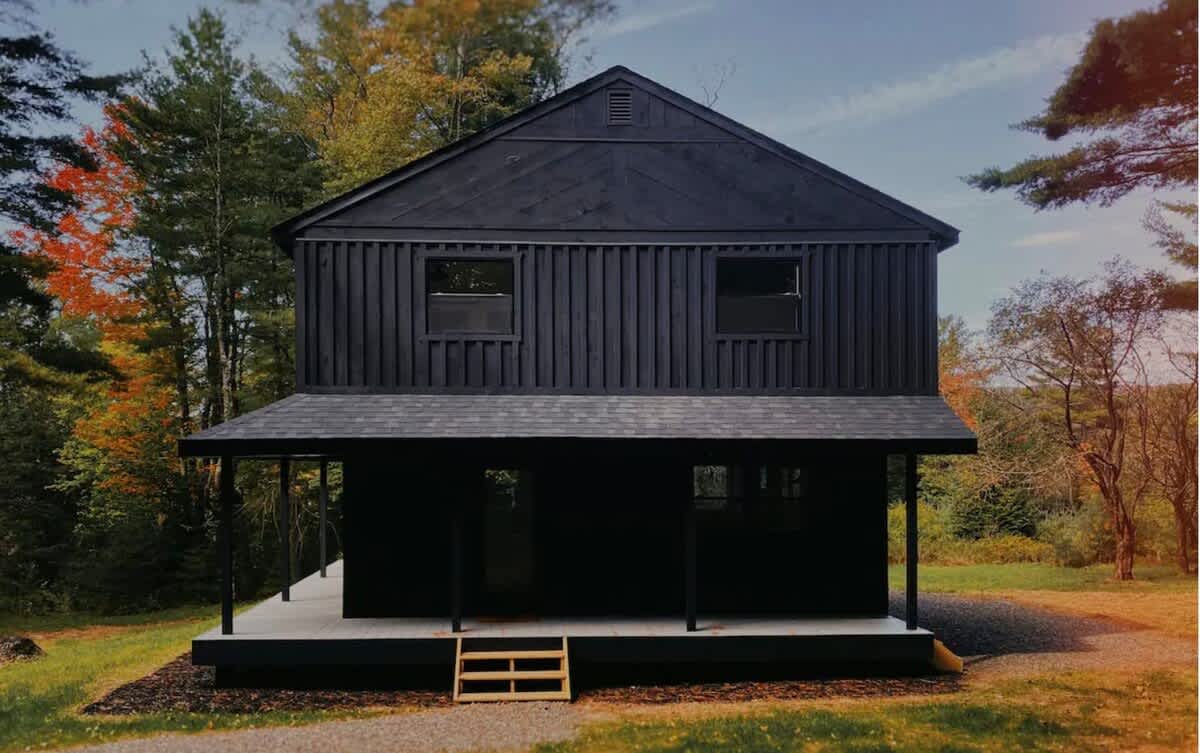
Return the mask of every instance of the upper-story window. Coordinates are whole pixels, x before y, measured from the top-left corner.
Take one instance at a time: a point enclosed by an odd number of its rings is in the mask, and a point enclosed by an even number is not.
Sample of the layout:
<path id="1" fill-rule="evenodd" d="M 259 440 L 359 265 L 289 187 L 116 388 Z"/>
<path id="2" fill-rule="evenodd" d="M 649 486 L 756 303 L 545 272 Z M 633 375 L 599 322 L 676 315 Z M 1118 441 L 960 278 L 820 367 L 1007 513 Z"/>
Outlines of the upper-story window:
<path id="1" fill-rule="evenodd" d="M 797 334 L 802 331 L 801 285 L 800 262 L 759 259 L 749 260 L 719 259 L 717 263 L 717 332 L 722 333 L 786 333 Z"/>
<path id="2" fill-rule="evenodd" d="M 427 329 L 430 334 L 480 333 L 489 334 L 513 334 L 514 288 L 513 260 L 509 259 L 478 259 L 446 260 L 432 259 L 427 262 L 426 309 Z"/>

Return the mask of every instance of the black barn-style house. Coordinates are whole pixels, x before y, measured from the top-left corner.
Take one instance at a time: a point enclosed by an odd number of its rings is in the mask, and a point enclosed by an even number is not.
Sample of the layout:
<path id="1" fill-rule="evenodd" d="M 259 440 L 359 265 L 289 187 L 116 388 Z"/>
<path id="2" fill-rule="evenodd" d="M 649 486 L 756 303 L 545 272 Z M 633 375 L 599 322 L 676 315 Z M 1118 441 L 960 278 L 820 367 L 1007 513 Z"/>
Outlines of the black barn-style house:
<path id="1" fill-rule="evenodd" d="M 958 230 L 624 68 L 615 67 L 488 128 L 297 216 L 275 230 L 275 240 L 294 262 L 296 278 L 296 395 L 180 441 L 182 455 L 221 458 L 223 627 L 195 640 L 193 658 L 231 677 L 236 668 L 439 664 L 456 669 L 456 693 L 499 674 L 469 671 L 468 659 L 549 640 L 565 672 L 570 662 L 808 661 L 928 662 L 935 639 L 916 623 L 915 456 L 976 451 L 976 439 L 937 395 L 937 257 L 958 240 Z M 232 619 L 234 464 L 248 459 L 340 461 L 344 472 L 342 560 L 295 585 L 285 567 L 282 595 Z M 887 617 L 887 455 L 907 456 L 909 581 L 906 621 Z M 521 690 L 522 670 L 515 660 L 494 696 Z"/>

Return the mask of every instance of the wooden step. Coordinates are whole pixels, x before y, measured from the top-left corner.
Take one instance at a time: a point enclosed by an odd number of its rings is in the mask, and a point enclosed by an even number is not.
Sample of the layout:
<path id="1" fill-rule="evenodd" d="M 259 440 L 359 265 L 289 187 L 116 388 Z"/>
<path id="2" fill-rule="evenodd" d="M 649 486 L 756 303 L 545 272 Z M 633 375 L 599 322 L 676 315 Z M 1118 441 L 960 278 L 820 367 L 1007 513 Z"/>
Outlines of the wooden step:
<path id="1" fill-rule="evenodd" d="M 460 660 L 472 661 L 522 659 L 564 659 L 565 652 L 561 650 L 518 650 L 512 651 L 490 650 L 488 651 L 472 651 L 464 652 L 459 656 Z"/>
<path id="2" fill-rule="evenodd" d="M 455 702 L 482 702 L 571 700 L 567 638 L 563 636 L 561 650 L 499 649 L 463 651 L 463 638 L 457 638 L 453 697 Z M 557 661 L 558 667 L 554 669 L 534 669 L 518 668 L 517 662 L 530 660 Z M 482 662 L 492 663 L 507 662 L 507 669 L 471 669 L 469 665 Z M 474 690 L 478 683 L 508 683 L 508 691 L 499 691 L 492 688 Z M 536 681 L 541 683 L 558 682 L 559 689 L 529 688 L 527 683 Z"/>
<path id="3" fill-rule="evenodd" d="M 469 681 L 510 680 L 560 680 L 566 678 L 566 673 L 561 670 L 498 670 L 494 671 L 464 671 L 460 673 L 460 680 Z"/>
<path id="4" fill-rule="evenodd" d="M 455 700 L 460 703 L 471 702 L 505 702 L 528 701 L 563 701 L 570 700 L 569 695 L 564 695 L 564 691 L 526 691 L 506 692 L 461 692 Z"/>

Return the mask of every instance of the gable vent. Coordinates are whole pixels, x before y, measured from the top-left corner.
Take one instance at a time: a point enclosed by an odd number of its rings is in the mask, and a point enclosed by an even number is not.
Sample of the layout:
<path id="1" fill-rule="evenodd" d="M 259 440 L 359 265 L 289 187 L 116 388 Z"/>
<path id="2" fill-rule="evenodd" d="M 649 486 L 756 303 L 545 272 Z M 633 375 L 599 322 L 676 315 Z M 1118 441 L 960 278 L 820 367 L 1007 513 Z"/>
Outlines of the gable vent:
<path id="1" fill-rule="evenodd" d="M 608 125 L 627 125 L 633 122 L 632 90 L 626 89 L 614 89 L 607 92 L 608 118 Z"/>

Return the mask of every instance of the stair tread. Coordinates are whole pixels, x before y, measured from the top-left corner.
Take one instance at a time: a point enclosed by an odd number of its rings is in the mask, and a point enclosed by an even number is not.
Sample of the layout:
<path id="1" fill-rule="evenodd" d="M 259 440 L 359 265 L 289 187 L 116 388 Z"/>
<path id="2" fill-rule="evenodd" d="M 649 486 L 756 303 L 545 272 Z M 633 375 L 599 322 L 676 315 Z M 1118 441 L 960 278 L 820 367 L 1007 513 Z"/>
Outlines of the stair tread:
<path id="1" fill-rule="evenodd" d="M 561 659 L 565 656 L 562 650 L 549 649 L 547 650 L 521 650 L 509 651 L 499 650 L 477 651 L 463 651 L 459 658 L 465 661 L 511 659 Z"/>
<path id="2" fill-rule="evenodd" d="M 459 678 L 464 681 L 503 680 L 532 680 L 541 679 L 550 680 L 565 679 L 566 673 L 561 670 L 498 670 L 494 671 L 462 671 Z"/>
<path id="3" fill-rule="evenodd" d="M 464 691 L 458 695 L 457 700 L 462 702 L 481 701 L 479 702 L 496 701 L 545 700 L 569 700 L 569 695 L 565 689 L 560 691 L 527 691 L 505 692 L 474 692 Z"/>

